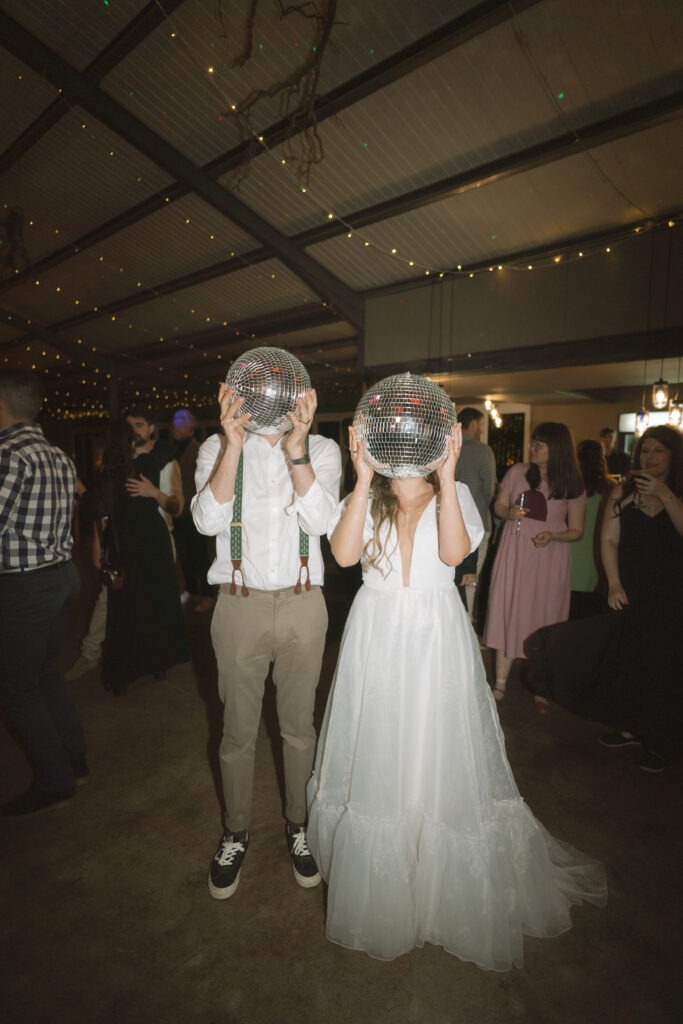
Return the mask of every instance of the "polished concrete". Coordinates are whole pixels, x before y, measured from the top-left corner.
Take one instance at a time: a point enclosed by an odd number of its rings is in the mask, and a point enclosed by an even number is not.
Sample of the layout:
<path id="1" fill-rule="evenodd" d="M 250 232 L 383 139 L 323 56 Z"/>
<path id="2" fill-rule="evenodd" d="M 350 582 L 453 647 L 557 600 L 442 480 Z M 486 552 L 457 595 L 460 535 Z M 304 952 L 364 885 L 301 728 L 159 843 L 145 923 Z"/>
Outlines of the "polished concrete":
<path id="1" fill-rule="evenodd" d="M 325 888 L 303 891 L 294 882 L 282 832 L 280 763 L 270 686 L 258 746 L 252 840 L 236 895 L 223 903 L 209 898 L 205 873 L 222 830 L 216 764 L 220 722 L 208 616 L 186 611 L 194 661 L 171 671 L 166 681 L 140 680 L 122 698 L 103 691 L 95 671 L 73 684 L 88 737 L 91 779 L 71 803 L 29 820 L 0 821 L 2 955 L 0 961 L 0 1019 L 7 1024 L 191 1024 L 386 1024 L 516 1024 L 520 1022 L 678 1024 L 683 1018 L 679 960 L 683 946 L 681 765 L 654 777 L 637 770 L 637 750 L 610 752 L 597 745 L 598 727 L 558 710 L 542 719 L 514 675 L 501 714 L 510 758 L 522 795 L 552 833 L 605 861 L 611 891 L 606 908 L 575 907 L 572 930 L 554 940 L 525 940 L 526 967 L 503 974 L 484 972 L 430 946 L 386 964 L 330 944 L 324 936 Z M 354 577 L 331 569 L 328 587 L 331 627 L 320 689 L 319 716 L 329 687 Z M 31 782 L 30 767 L 4 724 L 0 724 L 0 802 L 12 797 Z M 85 587 L 66 640 L 65 665 L 73 662 L 92 596 L 92 581 L 84 569 Z"/>

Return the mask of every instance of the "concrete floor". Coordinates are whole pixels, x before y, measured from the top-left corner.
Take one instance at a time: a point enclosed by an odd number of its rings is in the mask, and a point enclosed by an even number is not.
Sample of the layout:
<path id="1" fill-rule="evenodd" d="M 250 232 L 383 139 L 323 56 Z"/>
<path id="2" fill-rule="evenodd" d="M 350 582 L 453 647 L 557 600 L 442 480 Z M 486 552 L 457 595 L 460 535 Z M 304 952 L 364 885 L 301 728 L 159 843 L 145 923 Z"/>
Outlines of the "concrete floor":
<path id="1" fill-rule="evenodd" d="M 526 940 L 524 969 L 496 975 L 461 962 L 436 947 L 425 947 L 388 964 L 331 944 L 324 936 L 325 888 L 303 891 L 294 881 L 282 833 L 279 754 L 271 691 L 267 696 L 258 744 L 252 839 L 237 894 L 226 903 L 208 897 L 205 874 L 222 830 L 215 762 L 221 722 L 207 616 L 187 612 L 193 662 L 170 671 L 167 681 L 139 680 L 122 699 L 105 692 L 94 672 L 74 685 L 88 739 L 92 778 L 71 803 L 32 820 L 0 822 L 3 954 L 0 960 L 0 1019 L 7 1024 L 144 1024 L 310 1024 L 509 1024 L 565 1023 L 678 1024 L 683 1018 L 679 965 L 683 936 L 681 908 L 681 765 L 658 777 L 637 770 L 637 751 L 607 752 L 595 742 L 600 729 L 558 710 L 544 719 L 535 714 L 532 699 L 514 677 L 501 712 L 510 758 L 522 795 L 551 832 L 606 862 L 610 891 L 607 908 L 575 907 L 573 929 L 555 940 Z M 327 590 L 332 622 L 319 694 L 319 716 L 327 697 L 353 578 L 332 569 Z M 6 728 L 0 725 L 0 801 L 10 798 L 30 784 L 30 767 Z M 65 665 L 74 660 L 93 589 L 86 573 L 84 592 L 66 638 Z"/>

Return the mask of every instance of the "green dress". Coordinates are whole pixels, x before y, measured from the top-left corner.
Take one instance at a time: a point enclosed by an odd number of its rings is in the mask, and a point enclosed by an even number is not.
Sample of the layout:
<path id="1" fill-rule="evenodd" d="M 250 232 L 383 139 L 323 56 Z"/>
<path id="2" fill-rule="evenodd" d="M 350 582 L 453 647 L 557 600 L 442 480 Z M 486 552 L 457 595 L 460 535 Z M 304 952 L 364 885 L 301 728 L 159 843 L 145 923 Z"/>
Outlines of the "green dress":
<path id="1" fill-rule="evenodd" d="M 600 540 L 594 536 L 602 501 L 602 497 L 598 492 L 587 498 L 584 530 L 582 538 L 578 541 L 570 544 L 571 564 L 571 591 L 593 593 L 597 587 L 599 576 L 596 560 L 596 545 Z"/>

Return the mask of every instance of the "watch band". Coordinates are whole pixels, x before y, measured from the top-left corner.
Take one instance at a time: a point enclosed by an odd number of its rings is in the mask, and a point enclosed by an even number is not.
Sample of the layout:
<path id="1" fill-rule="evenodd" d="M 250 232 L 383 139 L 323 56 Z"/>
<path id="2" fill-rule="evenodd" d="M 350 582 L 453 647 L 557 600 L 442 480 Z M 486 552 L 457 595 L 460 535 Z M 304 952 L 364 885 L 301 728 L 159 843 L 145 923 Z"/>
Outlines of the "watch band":
<path id="1" fill-rule="evenodd" d="M 289 461 L 291 465 L 305 465 L 311 463 L 311 459 L 309 454 L 307 454 L 302 457 L 295 459 L 290 459 Z"/>

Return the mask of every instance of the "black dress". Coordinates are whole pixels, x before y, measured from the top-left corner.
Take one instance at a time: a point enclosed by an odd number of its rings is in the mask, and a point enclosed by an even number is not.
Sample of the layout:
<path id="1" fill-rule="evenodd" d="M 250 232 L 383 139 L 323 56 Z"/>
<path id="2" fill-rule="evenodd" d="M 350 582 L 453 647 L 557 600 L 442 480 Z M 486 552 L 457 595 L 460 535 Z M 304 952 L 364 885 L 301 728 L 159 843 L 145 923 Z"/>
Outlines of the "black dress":
<path id="1" fill-rule="evenodd" d="M 683 540 L 664 509 L 651 518 L 630 501 L 621 514 L 618 558 L 620 579 L 630 603 L 624 610 L 548 627 L 531 636 L 526 644 L 531 661 L 528 679 L 530 689 L 583 716 L 633 733 L 643 741 L 644 746 L 666 757 L 680 756 L 683 750 Z"/>
<path id="2" fill-rule="evenodd" d="M 109 550 L 114 552 L 115 567 L 124 570 L 124 581 L 122 589 L 109 591 L 106 634 L 102 659 L 102 681 L 105 687 L 119 693 L 124 691 L 127 684 L 144 675 L 162 675 L 170 666 L 189 660 L 185 631 L 170 535 L 154 498 L 130 497 L 125 488 L 125 478 L 120 476 L 104 476 L 101 485 L 101 492 L 110 520 L 108 527 Z M 153 451 L 136 457 L 134 468 L 158 486 L 161 472 L 160 457 Z"/>

